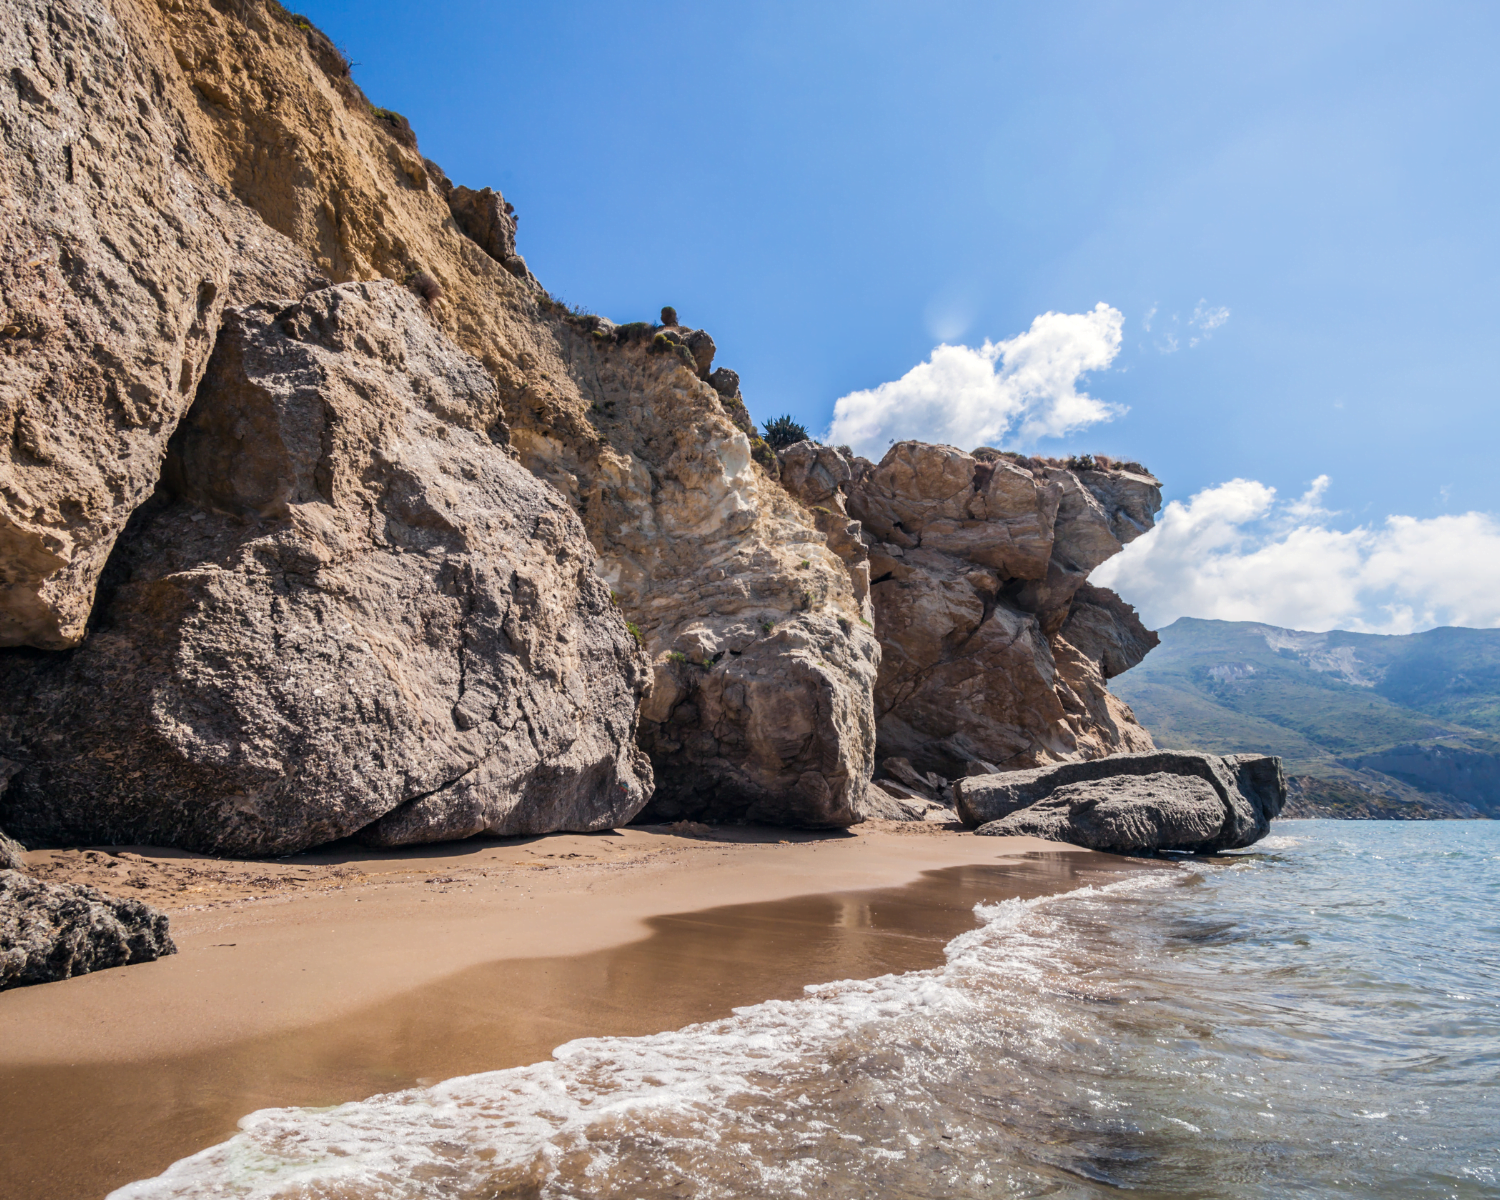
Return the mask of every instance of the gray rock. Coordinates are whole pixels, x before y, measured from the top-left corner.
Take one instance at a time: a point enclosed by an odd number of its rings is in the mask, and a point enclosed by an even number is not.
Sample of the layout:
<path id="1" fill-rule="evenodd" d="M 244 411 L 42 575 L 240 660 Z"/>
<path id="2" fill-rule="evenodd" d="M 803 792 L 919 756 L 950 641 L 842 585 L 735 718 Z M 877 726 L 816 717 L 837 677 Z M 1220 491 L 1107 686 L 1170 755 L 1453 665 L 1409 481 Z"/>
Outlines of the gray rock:
<path id="1" fill-rule="evenodd" d="M 13 870 L 0 870 L 0 989 L 61 980 L 107 968 L 145 962 L 176 953 L 166 915 L 138 901 L 110 897 L 91 887 L 42 882 Z"/>
<path id="2" fill-rule="evenodd" d="M 695 329 L 687 332 L 683 339 L 683 343 L 693 356 L 699 378 L 705 380 L 710 378 L 713 359 L 717 350 L 713 338 L 706 330 Z"/>
<path id="3" fill-rule="evenodd" d="M 868 789 L 862 803 L 866 818 L 911 822 L 952 820 L 951 810 L 892 780 L 873 781 Z"/>
<path id="4" fill-rule="evenodd" d="M 940 801 L 948 790 L 947 780 L 935 774 L 924 774 L 918 771 L 909 760 L 901 757 L 889 757 L 882 761 L 881 768 L 889 776 L 925 798 Z"/>
<path id="5" fill-rule="evenodd" d="M 111 561 L 97 626 L 83 647 L 66 655 L 0 651 L 0 754 L 22 765 L 0 800 L 0 823 L 25 839 L 170 845 L 238 855 L 282 854 L 356 833 L 376 845 L 610 827 L 628 822 L 651 794 L 651 767 L 635 744 L 636 712 L 650 669 L 597 573 L 581 524 L 556 492 L 525 471 L 487 434 L 495 387 L 483 368 L 433 327 L 415 296 L 384 280 L 324 289 L 285 309 L 260 305 L 229 311 L 198 400 L 172 442 L 164 490 L 135 517 Z"/>
<path id="6" fill-rule="evenodd" d="M 0 829 L 0 870 L 25 871 L 24 859 L 25 847 L 7 835 Z"/>
<path id="7" fill-rule="evenodd" d="M 655 822 L 686 818 L 814 827 L 842 827 L 863 818 L 858 802 L 873 767 L 873 722 L 868 700 L 876 668 L 873 638 L 858 638 L 829 615 L 800 614 L 768 631 L 739 622 L 729 625 L 698 621 L 673 644 L 690 661 L 658 663 L 653 689 L 641 710 L 643 743 L 656 764 L 657 792 L 640 819 Z"/>
<path id="8" fill-rule="evenodd" d="M 725 367 L 721 367 L 711 371 L 707 381 L 721 396 L 731 399 L 740 395 L 740 378 L 737 372 Z"/>
<path id="9" fill-rule="evenodd" d="M 1031 834 L 1112 852 L 1172 850 L 1209 853 L 1246 847 L 1264 837 L 1287 799 L 1280 758 L 1258 755 L 1216 756 L 1158 750 L 958 780 L 954 787 L 960 819 L 985 835 Z"/>

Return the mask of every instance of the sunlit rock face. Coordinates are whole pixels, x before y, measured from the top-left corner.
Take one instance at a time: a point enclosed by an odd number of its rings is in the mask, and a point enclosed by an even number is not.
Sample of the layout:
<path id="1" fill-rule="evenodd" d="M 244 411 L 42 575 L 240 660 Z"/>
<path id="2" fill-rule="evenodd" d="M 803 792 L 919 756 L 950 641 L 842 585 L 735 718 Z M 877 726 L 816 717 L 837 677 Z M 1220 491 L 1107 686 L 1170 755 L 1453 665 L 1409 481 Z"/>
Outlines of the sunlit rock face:
<path id="1" fill-rule="evenodd" d="M 845 826 L 861 819 L 860 802 L 874 765 L 873 693 L 879 654 L 864 599 L 818 516 L 787 493 L 752 456 L 752 444 L 737 419 L 744 407 L 709 384 L 712 344 L 688 331 L 675 343 L 598 325 L 593 330 L 565 325 L 558 342 L 572 378 L 588 397 L 597 440 L 584 444 L 529 423 L 523 411 L 513 418 L 513 441 L 523 461 L 559 487 L 580 512 L 620 608 L 637 628 L 653 664 L 653 687 L 641 711 L 641 744 L 652 758 L 657 790 L 642 819 L 737 819 L 815 826 Z"/>
<path id="2" fill-rule="evenodd" d="M 163 844 L 237 855 L 286 853 L 353 834 L 378 845 L 614 827 L 632 819 L 651 793 L 651 768 L 635 742 L 637 706 L 649 680 L 647 664 L 597 571 L 581 524 L 556 491 L 526 471 L 485 431 L 495 386 L 480 364 L 431 325 L 418 298 L 392 281 L 329 286 L 290 304 L 278 301 L 229 310 L 194 405 L 172 438 L 161 489 L 132 519 L 109 561 L 95 627 L 83 646 L 65 655 L 0 655 L 0 690 L 16 702 L 0 714 L 0 753 L 19 766 L 0 800 L 0 823 L 29 841 Z"/>
<path id="3" fill-rule="evenodd" d="M 896 756 L 951 778 L 978 770 L 1007 769 L 1151 748 L 1151 739 L 1126 706 L 1108 693 L 1104 680 L 1137 662 L 1156 642 L 1127 605 L 1111 592 L 1086 584 L 1087 574 L 1152 524 L 1161 502 L 1158 482 L 1136 464 L 1114 464 L 1103 458 L 1060 463 L 981 448 L 972 454 L 947 446 L 905 441 L 892 446 L 879 464 L 805 442 L 782 451 L 782 480 L 805 500 L 843 521 L 857 522 L 859 548 L 845 551 L 852 570 L 868 571 L 869 594 L 882 656 L 875 697 L 879 759 Z"/>

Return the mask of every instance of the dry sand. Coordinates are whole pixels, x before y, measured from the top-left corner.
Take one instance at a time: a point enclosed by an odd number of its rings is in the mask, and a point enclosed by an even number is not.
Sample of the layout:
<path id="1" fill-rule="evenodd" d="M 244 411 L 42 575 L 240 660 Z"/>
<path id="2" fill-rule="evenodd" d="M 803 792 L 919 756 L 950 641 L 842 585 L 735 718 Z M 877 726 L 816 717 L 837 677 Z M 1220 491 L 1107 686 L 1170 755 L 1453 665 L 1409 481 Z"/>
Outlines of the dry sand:
<path id="1" fill-rule="evenodd" d="M 147 848 L 31 852 L 27 863 L 40 877 L 93 883 L 167 908 L 179 953 L 162 961 L 0 994 L 0 1197 L 93 1197 L 231 1134 L 238 1116 L 267 1105 L 332 1103 L 475 1071 L 535 1062 L 564 1040 L 592 1034 L 640 1035 L 726 1015 L 733 1006 L 799 993 L 804 984 L 935 965 L 946 942 L 972 924 L 974 902 L 1065 890 L 1140 865 L 1033 839 L 976 838 L 954 825 L 873 822 L 850 832 L 813 833 L 681 825 L 497 842 L 476 841 L 399 851 L 337 849 L 270 862 L 231 862 Z"/>

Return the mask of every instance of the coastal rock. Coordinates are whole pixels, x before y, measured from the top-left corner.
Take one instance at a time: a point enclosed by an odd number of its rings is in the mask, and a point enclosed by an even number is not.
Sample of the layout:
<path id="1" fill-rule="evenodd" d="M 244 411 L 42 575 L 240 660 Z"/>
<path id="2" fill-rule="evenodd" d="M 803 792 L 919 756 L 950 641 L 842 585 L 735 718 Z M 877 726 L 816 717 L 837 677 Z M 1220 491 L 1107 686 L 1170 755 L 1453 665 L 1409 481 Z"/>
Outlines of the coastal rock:
<path id="1" fill-rule="evenodd" d="M 712 339 L 670 323 L 683 349 L 651 353 L 656 329 L 645 323 L 616 326 L 569 310 L 537 287 L 517 255 L 500 262 L 461 228 L 450 208 L 451 185 L 424 161 L 403 123 L 380 115 L 327 57 L 321 35 L 277 4 L 247 0 L 226 11 L 208 0 L 178 0 L 140 12 L 157 27 L 163 94 L 184 98 L 181 133 L 210 174 L 335 281 L 430 274 L 442 291 L 426 316 L 478 359 L 496 384 L 490 436 L 512 441 L 522 465 L 555 487 L 579 515 L 625 619 L 639 628 L 659 686 L 667 686 L 678 641 L 719 645 L 669 706 L 657 702 L 640 734 L 661 775 L 657 799 L 687 815 L 780 812 L 785 820 L 818 825 L 854 822 L 875 755 L 870 706 L 878 649 L 850 577 L 812 516 L 774 483 L 775 458 L 758 438 L 742 400 L 711 385 Z M 744 708 L 730 668 L 755 638 L 764 641 Z M 792 706 L 806 710 L 810 733 L 782 738 L 767 722 Z"/>
<path id="2" fill-rule="evenodd" d="M 701 378 L 691 354 L 653 350 L 653 339 L 627 325 L 602 338 L 575 319 L 555 326 L 556 348 L 567 357 L 567 381 L 589 398 L 591 438 L 572 437 L 555 413 L 543 427 L 535 410 L 515 412 L 512 438 L 521 459 L 558 488 L 580 514 L 621 611 L 637 628 L 653 664 L 653 691 L 641 710 L 641 745 L 652 758 L 657 789 L 641 820 L 748 820 L 819 827 L 853 824 L 874 765 L 873 686 L 880 652 L 848 571 L 811 514 L 766 475 L 723 396 Z"/>
<path id="3" fill-rule="evenodd" d="M 1061 637 L 1089 659 L 1098 664 L 1104 679 L 1112 678 L 1139 664 L 1150 651 L 1161 643 L 1158 634 L 1144 627 L 1134 608 L 1109 589 L 1085 583 L 1074 593 L 1068 615 L 1061 628 Z"/>
<path id="4" fill-rule="evenodd" d="M 954 786 L 960 819 L 984 835 L 1028 834 L 1117 853 L 1171 850 L 1207 853 L 1246 847 L 1264 837 L 1286 801 L 1287 789 L 1280 758 L 1258 755 L 1213 756 L 1166 750 L 1059 764 L 1036 769 L 960 779 Z"/>
<path id="5" fill-rule="evenodd" d="M 877 780 L 871 784 L 864 801 L 864 809 L 867 819 L 878 819 L 908 822 L 933 821 L 952 821 L 952 810 L 903 785 L 890 780 Z"/>
<path id="6" fill-rule="evenodd" d="M 1152 748 L 1149 735 L 1105 685 L 1105 679 L 1138 661 L 1154 642 L 1127 604 L 1106 590 L 1084 584 L 1087 573 L 1150 525 L 1160 504 L 1159 484 L 1141 468 L 1097 459 L 1075 460 L 1072 466 L 981 448 L 970 455 L 952 447 L 905 441 L 892 446 L 878 465 L 815 442 L 801 442 L 780 452 L 781 482 L 817 515 L 830 547 L 842 556 L 861 595 L 866 577 L 882 654 L 875 695 L 879 756 L 909 759 L 917 769 L 954 779 L 978 765 L 1013 768 Z"/>
<path id="7" fill-rule="evenodd" d="M 352 834 L 386 846 L 471 836 L 602 829 L 627 822 L 650 796 L 651 768 L 635 744 L 636 709 L 650 670 L 599 576 L 581 524 L 556 492 L 522 469 L 488 433 L 498 404 L 489 375 L 431 324 L 419 300 L 391 281 L 324 288 L 287 307 L 275 302 L 230 310 L 193 408 L 172 440 L 162 491 L 136 514 L 109 564 L 98 624 L 83 647 L 65 656 L 13 652 L 0 658 L 0 691 L 15 700 L 0 717 L 0 753 L 22 765 L 0 800 L 0 822 L 27 839 L 176 845 L 218 854 L 282 854 Z"/>
<path id="8" fill-rule="evenodd" d="M 320 281 L 313 264 L 205 172 L 202 157 L 183 143 L 185 109 L 205 101 L 162 86 L 177 69 L 150 13 L 127 3 L 115 14 L 88 0 L 5 0 L 0 32 L 0 313 L 0 645 L 61 649 L 79 644 L 106 559 L 131 513 L 154 489 L 168 438 L 189 405 L 209 357 L 222 308 L 258 295 L 299 296 Z"/>
<path id="9" fill-rule="evenodd" d="M 513 208 L 501 194 L 487 187 L 477 191 L 463 186 L 455 186 L 447 195 L 449 208 L 458 227 L 489 255 L 502 264 L 516 255 L 516 221 Z"/>
<path id="10" fill-rule="evenodd" d="M 0 870 L 0 989 L 61 980 L 107 968 L 151 961 L 176 952 L 165 914 L 138 901 L 107 896 L 93 887 L 42 882 L 13 870 Z"/>

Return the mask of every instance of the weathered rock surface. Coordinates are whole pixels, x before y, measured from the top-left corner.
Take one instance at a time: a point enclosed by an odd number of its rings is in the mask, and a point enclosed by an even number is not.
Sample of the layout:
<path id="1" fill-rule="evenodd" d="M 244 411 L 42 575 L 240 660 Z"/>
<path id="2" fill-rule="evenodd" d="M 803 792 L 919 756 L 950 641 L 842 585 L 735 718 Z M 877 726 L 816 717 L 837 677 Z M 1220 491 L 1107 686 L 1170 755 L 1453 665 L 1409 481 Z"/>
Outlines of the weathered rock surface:
<path id="1" fill-rule="evenodd" d="M 24 871 L 25 867 L 23 846 L 0 830 L 0 870 Z"/>
<path id="2" fill-rule="evenodd" d="M 147 962 L 176 952 L 164 914 L 138 901 L 109 897 L 92 887 L 42 882 L 13 870 L 0 870 L 0 989 L 55 981 L 111 967 Z"/>
<path id="3" fill-rule="evenodd" d="M 222 307 L 258 294 L 298 296 L 318 281 L 314 266 L 210 177 L 200 154 L 183 136 L 185 113 L 203 100 L 168 82 L 180 74 L 150 12 L 128 4 L 110 7 L 92 0 L 5 0 L 0 34 L 0 646 L 69 647 L 81 640 L 100 572 L 128 516 L 154 489 L 168 438 L 190 403 L 208 359 Z"/>
<path id="4" fill-rule="evenodd" d="M 1280 758 L 1258 755 L 1213 756 L 1179 752 L 1158 751 L 1059 764 L 1036 769 L 960 779 L 954 786 L 960 819 L 986 836 L 1026 834 L 1117 853 L 1171 850 L 1205 853 L 1247 847 L 1266 835 L 1286 801 L 1287 789 Z"/>
<path id="5" fill-rule="evenodd" d="M 640 627 L 662 694 L 640 738 L 659 768 L 658 816 L 734 815 L 820 825 L 850 824 L 873 765 L 874 733 L 868 716 L 878 650 L 843 566 L 806 510 L 771 482 L 776 459 L 758 438 L 729 375 L 712 373 L 712 338 L 674 323 L 659 348 L 654 336 L 664 330 L 577 317 L 540 290 L 517 257 L 495 258 L 509 248 L 501 199 L 466 201 L 420 154 L 405 122 L 370 108 L 317 33 L 265 0 L 245 0 L 226 11 L 207 0 L 181 0 L 149 14 L 171 56 L 159 67 L 165 95 L 207 98 L 182 107 L 183 135 L 204 159 L 208 174 L 298 247 L 333 281 L 430 273 L 443 290 L 429 316 L 481 362 L 498 385 L 495 432 L 502 437 L 501 403 L 523 465 L 558 488 L 578 513 L 627 619 Z M 696 674 L 683 674 L 670 654 L 713 643 Z M 734 671 L 756 640 L 753 688 Z M 806 714 L 805 726 L 776 731 L 792 708 Z"/>
<path id="6" fill-rule="evenodd" d="M 1105 679 L 1113 678 L 1139 663 L 1161 641 L 1156 632 L 1146 629 L 1133 608 L 1112 591 L 1085 583 L 1074 593 L 1068 615 L 1061 628 L 1061 637 L 1090 660 L 1098 664 Z"/>
<path id="7" fill-rule="evenodd" d="M 577 506 L 622 610 L 637 625 L 654 664 L 653 689 L 641 712 L 641 743 L 653 760 L 657 790 L 642 820 L 746 820 L 814 826 L 844 826 L 860 820 L 859 802 L 874 765 L 874 731 L 870 708 L 879 650 L 844 565 L 808 514 L 755 464 L 748 439 L 704 376 L 708 365 L 692 355 L 704 343 L 687 332 L 674 343 L 618 331 L 604 336 L 566 324 L 558 330 L 573 379 L 587 388 L 601 440 L 581 454 L 577 445 L 517 420 L 513 435 L 518 452 Z"/>
<path id="8" fill-rule="evenodd" d="M 231 854 L 284 853 L 354 833 L 382 845 L 471 836 L 605 828 L 628 821 L 650 795 L 650 767 L 634 743 L 636 706 L 649 678 L 647 665 L 599 576 L 581 525 L 557 493 L 524 470 L 489 435 L 499 405 L 489 375 L 430 323 L 420 302 L 396 283 L 326 287 L 287 307 L 278 302 L 230 310 L 195 405 L 173 439 L 162 492 L 136 515 L 110 563 L 98 625 L 83 647 L 66 655 L 13 652 L 0 658 L 0 753 L 22 767 L 0 799 L 0 823 L 31 840 L 162 843 Z"/>
<path id="9" fill-rule="evenodd" d="M 782 483 L 817 514 L 829 544 L 848 564 L 858 595 L 867 585 L 883 656 L 875 696 L 880 757 L 908 758 L 917 768 L 953 778 L 980 767 L 1026 768 L 1041 763 L 1152 748 L 1149 735 L 1105 686 L 1105 679 L 1135 663 L 1156 642 L 1127 605 L 1108 591 L 1085 584 L 1087 573 L 1151 525 L 1160 503 L 1159 484 L 1139 467 L 1089 459 L 1068 466 L 982 448 L 971 455 L 950 447 L 908 441 L 893 446 L 878 465 L 805 441 L 780 452 Z"/>

